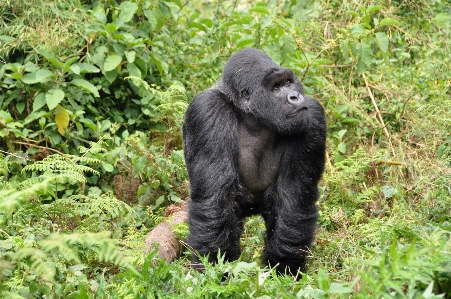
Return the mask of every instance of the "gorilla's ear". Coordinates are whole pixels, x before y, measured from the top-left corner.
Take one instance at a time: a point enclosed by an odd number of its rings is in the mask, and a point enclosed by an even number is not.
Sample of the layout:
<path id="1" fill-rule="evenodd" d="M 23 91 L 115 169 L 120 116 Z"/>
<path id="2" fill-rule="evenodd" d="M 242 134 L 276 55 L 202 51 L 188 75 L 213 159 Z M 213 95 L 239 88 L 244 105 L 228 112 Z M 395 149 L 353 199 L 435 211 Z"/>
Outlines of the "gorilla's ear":
<path id="1" fill-rule="evenodd" d="M 249 100 L 250 99 L 250 95 L 248 91 L 245 89 L 241 91 L 241 97 L 246 100 Z"/>

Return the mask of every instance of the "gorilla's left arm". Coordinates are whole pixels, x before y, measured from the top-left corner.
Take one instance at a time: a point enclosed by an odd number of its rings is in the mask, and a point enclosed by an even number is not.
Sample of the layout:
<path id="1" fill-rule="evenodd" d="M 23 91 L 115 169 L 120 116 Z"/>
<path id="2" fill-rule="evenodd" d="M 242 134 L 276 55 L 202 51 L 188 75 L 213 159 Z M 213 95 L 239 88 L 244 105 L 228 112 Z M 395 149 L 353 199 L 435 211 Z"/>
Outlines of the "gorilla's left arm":
<path id="1" fill-rule="evenodd" d="M 273 265 L 279 263 L 277 269 L 283 273 L 287 267 L 294 275 L 298 269 L 305 271 L 305 263 L 314 238 L 318 213 L 316 203 L 319 197 L 318 184 L 324 169 L 325 159 L 326 122 L 322 107 L 319 106 L 317 111 L 309 119 L 309 130 L 295 136 L 287 136 L 282 139 L 284 151 L 281 161 L 280 170 L 276 185 L 267 195 L 266 202 L 275 206 L 268 210 L 273 211 L 278 215 L 263 215 L 267 221 L 267 240 L 263 258 Z"/>

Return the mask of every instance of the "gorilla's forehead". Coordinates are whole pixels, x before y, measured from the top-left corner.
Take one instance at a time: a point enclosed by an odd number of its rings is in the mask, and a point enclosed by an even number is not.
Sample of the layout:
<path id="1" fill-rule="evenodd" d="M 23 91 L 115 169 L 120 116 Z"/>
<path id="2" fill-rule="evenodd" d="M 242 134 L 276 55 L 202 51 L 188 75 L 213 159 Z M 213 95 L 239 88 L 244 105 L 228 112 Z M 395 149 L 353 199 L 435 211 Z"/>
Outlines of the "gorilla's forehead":
<path id="1" fill-rule="evenodd" d="M 279 66 L 278 68 L 272 68 L 265 72 L 265 76 L 263 78 L 263 85 L 268 86 L 268 85 L 272 85 L 278 82 L 283 82 L 287 80 L 293 80 L 294 74 L 292 70 L 287 68 L 284 68 Z"/>

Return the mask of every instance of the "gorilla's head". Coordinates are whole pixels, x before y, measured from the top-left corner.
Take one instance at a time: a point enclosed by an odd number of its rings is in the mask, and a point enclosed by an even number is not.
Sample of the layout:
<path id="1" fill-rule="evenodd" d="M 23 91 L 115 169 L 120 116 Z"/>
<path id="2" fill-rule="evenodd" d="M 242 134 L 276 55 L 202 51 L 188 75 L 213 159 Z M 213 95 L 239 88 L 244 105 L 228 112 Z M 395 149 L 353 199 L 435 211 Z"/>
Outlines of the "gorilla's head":
<path id="1" fill-rule="evenodd" d="M 225 88 L 229 90 L 228 95 L 234 103 L 234 105 L 245 113 L 255 116 L 260 122 L 274 131 L 284 135 L 301 134 L 306 130 L 314 129 L 316 123 L 315 119 L 324 118 L 323 108 L 315 99 L 305 96 L 302 85 L 291 69 L 278 66 L 265 52 L 251 48 L 242 50 L 231 56 L 224 69 L 222 82 Z"/>

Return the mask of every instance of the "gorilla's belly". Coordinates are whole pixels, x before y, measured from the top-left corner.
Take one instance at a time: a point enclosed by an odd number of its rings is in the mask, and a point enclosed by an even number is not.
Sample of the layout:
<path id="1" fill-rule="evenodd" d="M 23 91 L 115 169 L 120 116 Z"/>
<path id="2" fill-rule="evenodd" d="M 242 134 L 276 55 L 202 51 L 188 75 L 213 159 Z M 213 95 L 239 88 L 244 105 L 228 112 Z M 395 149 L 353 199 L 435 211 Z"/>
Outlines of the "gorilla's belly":
<path id="1" fill-rule="evenodd" d="M 279 159 L 263 158 L 259 158 L 253 157 L 252 152 L 240 153 L 238 163 L 241 185 L 253 194 L 255 200 L 260 200 L 264 192 L 270 187 L 275 184 L 279 173 Z"/>

